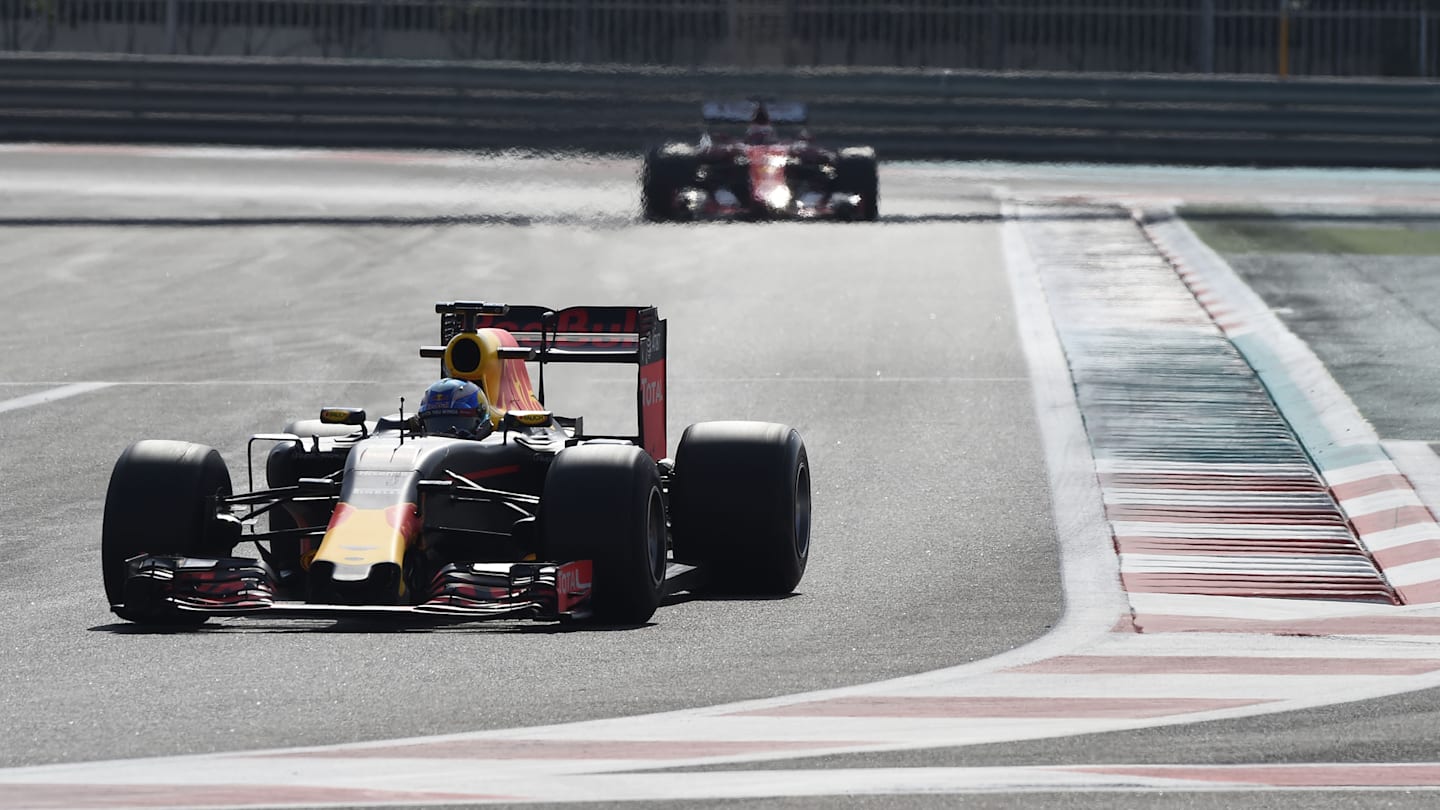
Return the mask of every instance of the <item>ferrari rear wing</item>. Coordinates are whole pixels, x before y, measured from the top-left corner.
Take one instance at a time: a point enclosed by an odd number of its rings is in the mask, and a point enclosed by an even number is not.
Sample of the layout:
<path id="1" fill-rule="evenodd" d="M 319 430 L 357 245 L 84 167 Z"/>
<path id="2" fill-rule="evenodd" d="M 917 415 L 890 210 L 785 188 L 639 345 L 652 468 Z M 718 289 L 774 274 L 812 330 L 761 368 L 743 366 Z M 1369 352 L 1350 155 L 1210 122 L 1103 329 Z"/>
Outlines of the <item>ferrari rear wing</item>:
<path id="1" fill-rule="evenodd" d="M 753 120 L 758 109 L 763 105 L 771 124 L 805 124 L 808 119 L 808 109 L 804 103 L 790 102 L 747 100 L 748 101 L 706 102 L 702 105 L 702 114 L 706 123 L 748 123 Z"/>
<path id="2" fill-rule="evenodd" d="M 421 347 L 421 357 L 444 358 L 445 347 L 458 333 L 490 328 L 506 329 L 515 339 L 519 350 L 502 350 L 502 358 L 534 361 L 539 364 L 538 397 L 544 403 L 544 367 L 550 363 L 613 363 L 637 365 L 637 406 L 640 434 L 638 443 L 657 460 L 667 455 L 665 398 L 666 384 L 666 324 L 654 306 L 581 306 L 558 309 L 535 305 L 510 305 L 473 301 L 438 302 L 434 308 L 441 317 L 441 345 Z"/>

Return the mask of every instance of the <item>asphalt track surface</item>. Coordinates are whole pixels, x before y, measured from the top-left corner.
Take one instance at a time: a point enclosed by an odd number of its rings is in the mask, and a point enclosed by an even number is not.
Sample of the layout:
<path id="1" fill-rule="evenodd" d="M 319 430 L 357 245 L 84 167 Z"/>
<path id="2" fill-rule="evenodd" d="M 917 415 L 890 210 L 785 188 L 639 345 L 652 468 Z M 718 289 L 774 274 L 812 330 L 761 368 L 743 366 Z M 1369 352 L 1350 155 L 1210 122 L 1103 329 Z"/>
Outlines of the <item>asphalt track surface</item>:
<path id="1" fill-rule="evenodd" d="M 898 262 L 877 228 L 652 228 L 629 223 L 634 190 L 621 168 L 597 192 L 563 165 L 404 167 L 364 162 L 151 161 L 65 155 L 48 168 L 33 156 L 16 159 L 15 184 L 54 175 L 61 193 L 6 192 L 5 210 L 18 218 L 61 216 L 69 198 L 95 223 L 7 227 L 4 399 L 91 379 L 122 383 L 105 390 L 4 414 L 0 485 L 6 494 L 3 590 L 19 609 L 6 629 L 4 765 L 371 739 L 632 714 L 875 680 L 990 656 L 1041 635 L 1059 613 L 1059 591 L 1044 474 L 994 238 L 983 224 L 912 224 L 908 262 Z M 561 633 L 522 625 L 398 632 L 315 623 L 226 622 L 199 634 L 140 633 L 111 619 L 98 588 L 98 537 L 108 470 L 125 445 L 140 437 L 184 438 L 220 448 L 243 483 L 246 437 L 341 402 L 393 413 L 402 394 L 414 403 L 437 369 L 416 348 L 436 340 L 435 300 L 464 298 L 542 304 L 655 303 L 669 320 L 671 446 L 685 424 L 706 419 L 765 419 L 790 423 L 805 435 L 815 470 L 815 558 L 798 595 L 784 600 L 688 601 L 663 608 L 650 627 Z M 593 384 L 552 387 L 550 404 L 604 426 L 634 417 L 624 370 L 603 370 Z M 423 217 L 511 215 L 517 211 L 535 224 L 409 224 Z M 81 195 L 75 185 L 110 178 L 106 191 Z M 956 212 L 993 213 L 993 204 L 961 201 Z M 277 224 L 233 225 L 249 215 Z"/>
<path id="2" fill-rule="evenodd" d="M 1043 458 L 999 244 L 999 193 L 1150 200 L 1255 198 L 1255 186 L 1283 198 L 1380 197 L 1425 197 L 1410 175 L 1263 174 L 997 167 L 901 166 L 885 173 L 885 223 L 865 226 L 657 227 L 634 224 L 633 165 L 599 161 L 239 157 L 223 151 L 177 159 L 103 150 L 24 150 L 0 154 L 0 230 L 4 230 L 0 405 L 78 382 L 117 383 L 48 404 L 0 411 L 0 589 L 10 605 L 0 658 L 0 767 L 354 741 L 638 714 L 860 683 L 987 658 L 1041 636 L 1060 616 L 1059 570 Z M 562 632 L 515 625 L 397 631 L 371 625 L 226 621 L 197 634 L 149 633 L 116 623 L 105 608 L 98 577 L 98 534 L 109 466 L 134 438 L 181 438 L 217 446 L 243 483 L 246 436 L 343 402 L 387 413 L 403 394 L 413 401 L 436 370 L 414 350 L 436 337 L 431 303 L 448 297 L 545 304 L 656 303 L 670 320 L 670 429 L 672 446 L 684 424 L 712 418 L 787 421 L 805 435 L 815 472 L 815 555 L 798 595 L 784 600 L 683 601 L 663 607 L 648 627 Z M 1077 738 L 779 763 L 766 767 L 807 768 L 1034 764 L 1433 761 L 1440 736 L 1431 692 L 1279 715 Z M 1433 806 L 1433 794 L 1048 795 L 966 796 L 963 807 Z M 592 372 L 550 392 L 555 409 L 619 424 L 629 417 L 629 392 L 619 375 Z M 953 797 L 787 800 L 785 806 L 956 806 Z"/>
<path id="3" fill-rule="evenodd" d="M 1230 262 L 1259 293 L 1275 304 L 1291 330 L 1318 348 L 1328 368 L 1349 381 L 1350 394 L 1384 438 L 1395 440 L 1434 442 L 1440 439 L 1440 421 L 1436 412 L 1436 392 L 1440 390 L 1440 342 L 1434 340 L 1440 318 L 1433 305 L 1440 297 L 1440 256 L 1336 254 L 1318 258 L 1297 252 L 1233 253 Z M 1433 229 L 1439 220 L 1429 217 L 1407 226 Z M 1383 219 L 1358 221 L 1357 227 L 1389 224 Z M 1303 216 L 1291 221 L 1307 222 Z"/>

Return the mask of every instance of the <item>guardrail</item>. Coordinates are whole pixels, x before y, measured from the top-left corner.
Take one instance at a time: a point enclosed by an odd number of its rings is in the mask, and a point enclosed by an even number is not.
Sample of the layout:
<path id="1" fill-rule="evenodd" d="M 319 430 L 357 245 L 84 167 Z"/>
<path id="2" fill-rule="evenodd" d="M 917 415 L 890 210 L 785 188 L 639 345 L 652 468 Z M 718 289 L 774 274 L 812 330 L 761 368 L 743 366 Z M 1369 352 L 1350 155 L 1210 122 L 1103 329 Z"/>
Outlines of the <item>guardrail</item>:
<path id="1" fill-rule="evenodd" d="M 631 154 L 665 139 L 695 137 L 701 100 L 762 95 L 808 101 L 816 137 L 829 144 L 872 143 L 884 158 L 1072 160 L 1281 165 L 1440 166 L 1440 84 L 1412 81 L 1268 80 L 1013 74 L 906 70 L 704 70 L 326 60 L 221 60 L 197 58 L 74 57 L 0 54 L 0 140 L 163 142 L 414 148 L 584 150 Z"/>

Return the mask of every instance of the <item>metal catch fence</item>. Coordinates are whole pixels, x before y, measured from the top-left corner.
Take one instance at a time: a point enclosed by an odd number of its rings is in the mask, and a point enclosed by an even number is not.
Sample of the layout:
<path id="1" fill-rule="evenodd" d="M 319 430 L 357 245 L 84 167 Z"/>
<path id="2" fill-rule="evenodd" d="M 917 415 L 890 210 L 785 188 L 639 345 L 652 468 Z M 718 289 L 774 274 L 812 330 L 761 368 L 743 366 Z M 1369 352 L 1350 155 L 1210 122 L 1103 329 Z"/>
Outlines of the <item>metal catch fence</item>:
<path id="1" fill-rule="evenodd" d="M 868 66 L 1030 71 L 1430 77 L 1440 74 L 1440 0 L 0 0 L 0 50 L 122 54 L 433 59 L 451 61 L 494 60 L 552 63 L 752 67 Z"/>

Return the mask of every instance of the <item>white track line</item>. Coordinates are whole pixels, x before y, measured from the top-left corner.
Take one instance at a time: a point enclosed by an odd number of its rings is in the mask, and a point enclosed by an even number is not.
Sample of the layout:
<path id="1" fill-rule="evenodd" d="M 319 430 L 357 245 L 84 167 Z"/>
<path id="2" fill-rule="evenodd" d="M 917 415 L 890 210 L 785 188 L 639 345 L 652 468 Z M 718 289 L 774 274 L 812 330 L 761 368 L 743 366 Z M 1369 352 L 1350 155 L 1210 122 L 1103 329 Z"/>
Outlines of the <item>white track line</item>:
<path id="1" fill-rule="evenodd" d="M 1051 633 L 1033 644 L 1050 646 L 1077 649 L 1130 610 L 1119 581 L 1119 559 L 1115 555 L 1089 439 L 1080 414 L 1070 370 L 1053 321 L 1037 267 L 1026 242 L 1016 204 L 1002 204 L 1004 220 L 1001 237 L 1005 264 L 1010 278 L 1017 323 L 1033 389 L 1035 411 L 1045 453 L 1056 532 L 1060 545 L 1065 614 Z M 1063 646 L 1056 637 L 1067 639 Z"/>
<path id="2" fill-rule="evenodd" d="M 116 383 L 104 382 L 76 383 L 7 400 L 0 401 L 0 413 L 22 409 L 92 392 L 113 386 Z"/>

